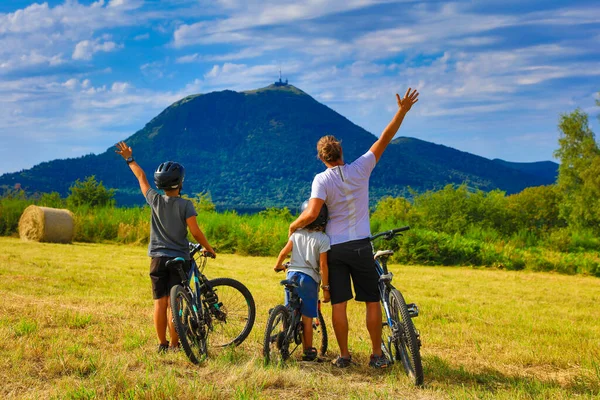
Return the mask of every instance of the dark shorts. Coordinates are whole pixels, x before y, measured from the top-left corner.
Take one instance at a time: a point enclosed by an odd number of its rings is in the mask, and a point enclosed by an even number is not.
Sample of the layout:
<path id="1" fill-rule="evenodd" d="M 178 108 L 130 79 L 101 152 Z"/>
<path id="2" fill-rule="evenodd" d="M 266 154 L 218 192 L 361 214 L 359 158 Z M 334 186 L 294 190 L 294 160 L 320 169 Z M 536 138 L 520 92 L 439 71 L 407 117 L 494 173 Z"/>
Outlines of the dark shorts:
<path id="1" fill-rule="evenodd" d="M 159 299 L 169 295 L 171 288 L 176 285 L 181 283 L 181 279 L 179 274 L 175 268 L 167 268 L 165 264 L 174 257 L 154 257 L 151 259 L 150 270 L 150 276 L 152 283 L 152 291 L 154 299 Z M 190 265 L 190 261 L 186 261 L 184 264 L 184 270 L 189 272 Z"/>
<path id="2" fill-rule="evenodd" d="M 355 295 L 355 300 L 363 302 L 378 302 L 380 298 L 378 286 L 379 277 L 376 268 L 373 255 L 371 243 L 368 239 L 362 239 L 333 245 L 328 253 L 329 280 L 331 301 L 332 304 L 338 304 L 349 300 L 353 298 L 351 283 L 353 284 Z"/>
<path id="3" fill-rule="evenodd" d="M 302 301 L 301 308 L 301 314 L 307 317 L 313 318 L 317 318 L 318 314 L 318 307 L 319 289 L 318 285 L 313 278 L 306 274 L 298 271 L 292 271 L 287 273 L 287 279 L 292 280 L 297 282 L 299 286 L 295 290 L 297 291 L 298 295 Z M 288 292 L 286 289 L 285 294 L 286 295 L 285 304 L 287 305 L 289 300 L 288 297 Z"/>

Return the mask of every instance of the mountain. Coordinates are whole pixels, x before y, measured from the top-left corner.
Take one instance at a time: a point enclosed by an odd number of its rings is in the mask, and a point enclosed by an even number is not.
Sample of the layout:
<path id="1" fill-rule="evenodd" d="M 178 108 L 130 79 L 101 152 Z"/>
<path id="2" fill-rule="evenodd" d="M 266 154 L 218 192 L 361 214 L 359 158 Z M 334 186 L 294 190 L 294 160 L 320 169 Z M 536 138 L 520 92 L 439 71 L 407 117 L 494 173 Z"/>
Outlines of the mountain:
<path id="1" fill-rule="evenodd" d="M 510 162 L 499 159 L 494 159 L 493 161 L 501 165 L 532 175 L 537 176 L 546 180 L 554 182 L 556 180 L 558 173 L 558 165 L 555 163 L 550 161 L 532 162 L 526 163 Z"/>
<path id="2" fill-rule="evenodd" d="M 365 152 L 377 138 L 292 85 L 277 83 L 264 88 L 246 92 L 222 91 L 185 97 L 167 108 L 125 141 L 133 148 L 134 156 L 152 182 L 153 169 L 165 160 L 177 160 L 186 167 L 185 194 L 209 191 L 218 208 L 261 208 L 273 206 L 289 206 L 295 208 L 309 196 L 312 178 L 325 167 L 316 157 L 316 142 L 322 135 L 331 134 L 341 139 L 346 161 L 351 161 Z M 371 177 L 371 196 L 373 202 L 382 197 L 406 194 L 408 186 L 419 191 L 440 188 L 449 183 L 459 184 L 465 182 L 471 187 L 486 190 L 499 188 L 509 193 L 519 192 L 526 187 L 553 183 L 557 168 L 556 163 L 511 163 L 500 160 L 491 160 L 447 147 L 408 137 L 399 137 L 391 143 Z M 119 204 L 139 204 L 143 202 L 135 179 L 121 158 L 110 147 L 105 153 L 77 158 L 44 162 L 30 169 L 0 176 L 0 186 L 13 186 L 18 183 L 27 191 L 57 191 L 64 195 L 75 180 L 94 175 L 108 187 L 117 188 L 116 198 Z"/>

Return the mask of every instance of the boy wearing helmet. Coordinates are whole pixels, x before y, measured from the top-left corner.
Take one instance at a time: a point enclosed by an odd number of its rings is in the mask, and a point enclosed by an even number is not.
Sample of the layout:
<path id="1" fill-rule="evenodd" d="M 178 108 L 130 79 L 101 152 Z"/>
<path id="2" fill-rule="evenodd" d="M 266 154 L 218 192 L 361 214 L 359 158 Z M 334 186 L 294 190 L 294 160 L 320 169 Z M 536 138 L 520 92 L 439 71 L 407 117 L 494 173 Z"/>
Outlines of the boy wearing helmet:
<path id="1" fill-rule="evenodd" d="M 170 161 L 160 164 L 154 174 L 154 180 L 158 189 L 164 190 L 165 195 L 161 195 L 155 190 L 150 187 L 143 169 L 136 163 L 132 156 L 132 149 L 122 141 L 116 145 L 116 152 L 123 157 L 138 180 L 142 193 L 152 210 L 150 240 L 147 254 L 152 257 L 150 269 L 154 302 L 154 324 L 159 341 L 158 352 L 162 353 L 170 349 L 177 349 L 179 345 L 179 339 L 171 318 L 168 318 L 170 289 L 180 282 L 178 274 L 165 266 L 167 261 L 176 257 L 182 257 L 189 262 L 190 256 L 187 236 L 188 228 L 194 239 L 204 247 L 206 252 L 214 257 L 215 253 L 197 223 L 196 218 L 197 214 L 191 201 L 180 197 L 185 171 L 181 164 Z M 170 333 L 171 343 L 166 339 L 167 325 Z"/>
<path id="2" fill-rule="evenodd" d="M 304 353 L 302 359 L 306 361 L 314 361 L 318 356 L 317 350 L 313 345 L 313 333 L 312 320 L 318 316 L 319 283 L 322 282 L 323 296 L 325 304 L 330 301 L 329 284 L 327 257 L 327 252 L 330 248 L 330 239 L 324 232 L 328 217 L 327 205 L 323 205 L 317 218 L 303 229 L 299 229 L 290 236 L 287 243 L 279 254 L 274 270 L 278 272 L 286 269 L 282 264 L 288 253 L 292 253 L 288 268 L 287 279 L 296 281 L 299 285 L 297 289 L 298 294 L 302 301 L 303 345 Z M 302 212 L 308 206 L 308 200 L 301 205 Z"/>

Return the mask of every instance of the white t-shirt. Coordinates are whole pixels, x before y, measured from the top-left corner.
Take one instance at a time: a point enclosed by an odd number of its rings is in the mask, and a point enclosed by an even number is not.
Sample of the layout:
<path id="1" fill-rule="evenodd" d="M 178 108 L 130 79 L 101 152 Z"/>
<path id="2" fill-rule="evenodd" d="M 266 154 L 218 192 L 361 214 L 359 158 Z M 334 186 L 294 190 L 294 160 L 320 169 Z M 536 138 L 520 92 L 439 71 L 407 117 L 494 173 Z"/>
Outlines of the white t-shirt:
<path id="1" fill-rule="evenodd" d="M 318 285 L 321 281 L 320 270 L 320 254 L 325 253 L 330 249 L 330 242 L 328 237 L 325 233 L 318 231 L 309 231 L 305 229 L 299 229 L 292 234 L 289 239 L 292 243 L 292 253 L 290 261 L 290 266 L 287 271 L 297 271 L 302 272 L 312 277 Z"/>
<path id="2" fill-rule="evenodd" d="M 352 163 L 330 168 L 316 175 L 312 184 L 311 198 L 318 198 L 324 200 L 328 208 L 329 220 L 326 228 L 326 232 L 330 239 L 332 245 L 365 238 L 370 236 L 369 207 L 369 181 L 370 175 L 377 162 L 374 154 L 370 150 Z"/>

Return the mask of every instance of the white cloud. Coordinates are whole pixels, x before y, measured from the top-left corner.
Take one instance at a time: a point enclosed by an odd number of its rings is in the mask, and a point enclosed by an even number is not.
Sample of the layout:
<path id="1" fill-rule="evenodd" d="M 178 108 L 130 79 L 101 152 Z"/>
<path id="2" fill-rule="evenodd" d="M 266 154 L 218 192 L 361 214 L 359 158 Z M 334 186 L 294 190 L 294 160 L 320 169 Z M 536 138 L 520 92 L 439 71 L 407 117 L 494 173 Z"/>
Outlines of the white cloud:
<path id="1" fill-rule="evenodd" d="M 495 44 L 502 41 L 502 38 L 498 37 L 486 36 L 472 36 L 451 40 L 449 43 L 454 46 L 458 47 L 467 46 L 467 47 L 474 46 L 484 46 L 488 45 Z"/>
<path id="2" fill-rule="evenodd" d="M 35 50 L 33 50 L 28 53 L 20 54 L 4 61 L 0 61 L 0 72 L 4 71 L 8 71 L 35 66 L 44 65 L 52 67 L 60 65 L 66 62 L 63 58 L 63 54 L 49 55 L 44 55 Z"/>
<path id="3" fill-rule="evenodd" d="M 199 54 L 197 53 L 179 57 L 176 59 L 176 63 L 184 64 L 187 63 L 192 63 L 198 61 L 199 61 Z"/>
<path id="4" fill-rule="evenodd" d="M 63 83 L 64 86 L 72 90 L 79 86 L 79 82 L 77 79 L 73 78 L 70 79 Z"/>
<path id="5" fill-rule="evenodd" d="M 0 14 L 0 73 L 21 72 L 22 68 L 47 66 L 52 67 L 78 60 L 88 60 L 98 51 L 113 51 L 121 47 L 107 37 L 101 30 L 133 25 L 137 25 L 156 17 L 133 9 L 142 4 L 141 1 L 127 1 L 122 4 L 113 4 L 100 0 L 88 5 L 81 4 L 77 1 L 69 0 L 52 8 L 48 3 L 34 4 L 11 13 Z M 49 74 L 54 73 L 52 69 L 37 68 L 36 73 Z M 63 54 L 71 54 L 70 60 L 63 58 Z"/>
<path id="6" fill-rule="evenodd" d="M 35 3 L 23 9 L 15 11 L 17 12 L 6 14 L 0 14 L 0 34 L 15 33 L 20 33 L 44 30 L 53 27 L 57 22 L 51 15 L 50 9 L 47 3 L 39 4 Z"/>
<path id="7" fill-rule="evenodd" d="M 368 7 L 378 4 L 392 2 L 392 0 L 350 0 L 340 1 L 318 0 L 276 0 L 230 1 L 220 3 L 233 11 L 231 16 L 222 20 L 210 21 L 203 21 L 191 24 L 185 24 L 178 27 L 174 33 L 174 46 L 179 47 L 200 43 L 206 43 L 212 39 L 217 41 L 237 39 L 243 39 L 245 35 L 239 35 L 240 31 L 263 26 L 288 24 L 293 22 L 312 19 Z"/>
<path id="8" fill-rule="evenodd" d="M 114 82 L 111 87 L 111 91 L 115 93 L 124 93 L 129 89 L 131 88 L 131 84 L 130 84 L 126 82 Z"/>
<path id="9" fill-rule="evenodd" d="M 91 60 L 94 53 L 101 52 L 111 52 L 116 50 L 122 47 L 111 41 L 100 42 L 100 39 L 89 41 L 91 40 L 84 40 L 80 42 L 76 45 L 72 55 L 72 59 L 77 60 Z"/>

